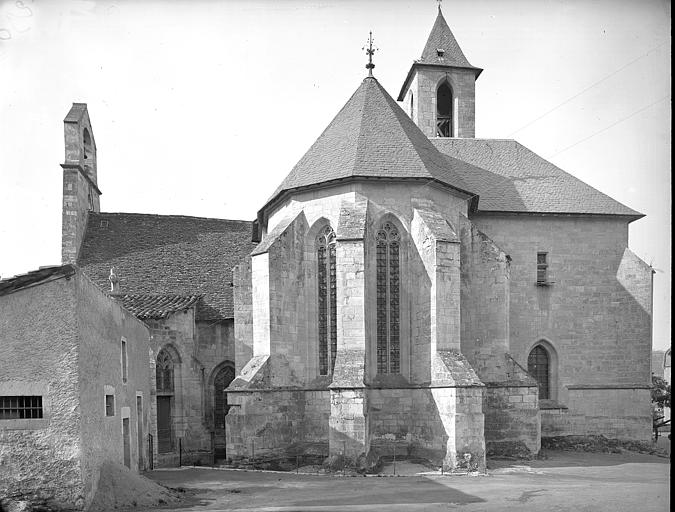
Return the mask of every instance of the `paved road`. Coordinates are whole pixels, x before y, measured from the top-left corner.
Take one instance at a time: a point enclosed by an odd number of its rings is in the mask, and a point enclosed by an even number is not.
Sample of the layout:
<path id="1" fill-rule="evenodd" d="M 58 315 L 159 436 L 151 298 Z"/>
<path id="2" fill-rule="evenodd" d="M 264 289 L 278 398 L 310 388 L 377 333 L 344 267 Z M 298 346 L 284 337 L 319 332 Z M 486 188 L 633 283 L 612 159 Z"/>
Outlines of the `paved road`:
<path id="1" fill-rule="evenodd" d="M 188 511 L 260 511 L 265 512 L 314 511 L 412 512 L 423 511 L 504 511 L 645 512 L 669 510 L 669 487 L 670 459 L 634 454 L 596 454 L 553 452 L 549 459 L 526 463 L 494 462 L 487 476 L 444 476 L 438 475 L 382 477 L 343 477 L 193 468 L 154 471 L 149 477 L 168 486 L 188 488 L 194 492 L 194 499 L 178 509 Z M 398 471 L 412 469 L 403 465 Z"/>

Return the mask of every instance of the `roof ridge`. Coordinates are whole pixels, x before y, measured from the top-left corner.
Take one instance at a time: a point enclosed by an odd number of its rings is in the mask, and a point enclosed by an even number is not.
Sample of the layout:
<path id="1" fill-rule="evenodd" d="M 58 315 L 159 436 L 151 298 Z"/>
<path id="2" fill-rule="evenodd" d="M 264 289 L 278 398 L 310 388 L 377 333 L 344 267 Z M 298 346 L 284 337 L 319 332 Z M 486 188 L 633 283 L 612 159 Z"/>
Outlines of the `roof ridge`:
<path id="1" fill-rule="evenodd" d="M 229 219 L 213 217 L 204 217 L 175 214 L 156 214 L 132 212 L 96 212 L 90 211 L 89 215 L 116 215 L 122 216 L 127 215 L 163 218 L 179 218 L 203 220 L 209 220 L 230 222 L 249 223 L 255 222 L 253 220 L 233 219 Z"/>

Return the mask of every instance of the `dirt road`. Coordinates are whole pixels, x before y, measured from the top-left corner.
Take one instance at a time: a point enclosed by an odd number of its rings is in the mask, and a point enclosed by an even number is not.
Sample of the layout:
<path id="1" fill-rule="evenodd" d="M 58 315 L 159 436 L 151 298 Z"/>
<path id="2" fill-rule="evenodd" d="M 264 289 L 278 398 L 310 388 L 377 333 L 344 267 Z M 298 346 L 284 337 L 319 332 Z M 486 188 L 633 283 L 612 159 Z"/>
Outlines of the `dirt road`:
<path id="1" fill-rule="evenodd" d="M 429 474 L 411 476 L 349 477 L 192 468 L 155 471 L 148 476 L 165 485 L 190 489 L 195 495 L 179 510 L 192 511 L 361 511 L 365 512 L 404 511 L 506 511 L 645 512 L 669 510 L 669 487 L 670 459 L 630 453 L 616 454 L 592 454 L 569 452 L 551 452 L 547 460 L 523 462 L 491 461 L 488 476 L 445 476 Z M 397 472 L 412 474 L 425 468 L 402 464 L 398 465 Z M 389 466 L 385 471 L 391 474 L 393 469 Z"/>

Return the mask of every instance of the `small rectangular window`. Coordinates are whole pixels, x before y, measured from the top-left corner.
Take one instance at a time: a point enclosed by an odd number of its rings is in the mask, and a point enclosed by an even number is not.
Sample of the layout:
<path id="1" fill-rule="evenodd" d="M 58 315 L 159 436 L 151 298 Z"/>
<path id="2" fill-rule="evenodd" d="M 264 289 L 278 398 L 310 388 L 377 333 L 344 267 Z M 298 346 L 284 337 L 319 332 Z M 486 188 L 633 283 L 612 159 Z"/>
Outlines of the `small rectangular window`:
<path id="1" fill-rule="evenodd" d="M 110 394 L 106 394 L 105 397 L 105 406 L 106 416 L 114 416 L 115 414 L 115 402 L 114 395 Z"/>
<path id="2" fill-rule="evenodd" d="M 547 275 L 548 264 L 547 257 L 547 252 L 537 252 L 537 284 L 544 284 L 548 282 Z"/>
<path id="3" fill-rule="evenodd" d="M 43 413 L 42 396 L 0 396 L 0 420 L 19 419 L 36 419 L 43 418 Z"/>
<path id="4" fill-rule="evenodd" d="M 122 377 L 122 381 L 126 384 L 128 376 L 127 373 L 127 345 L 126 340 L 122 339 L 121 342 L 121 361 Z"/>

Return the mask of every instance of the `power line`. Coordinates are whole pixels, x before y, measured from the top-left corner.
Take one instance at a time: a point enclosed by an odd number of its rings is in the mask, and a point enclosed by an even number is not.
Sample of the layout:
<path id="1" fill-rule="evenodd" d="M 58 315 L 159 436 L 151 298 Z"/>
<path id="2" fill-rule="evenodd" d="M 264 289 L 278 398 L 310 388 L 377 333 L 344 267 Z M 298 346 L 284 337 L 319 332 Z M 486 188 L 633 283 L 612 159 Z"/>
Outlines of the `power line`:
<path id="1" fill-rule="evenodd" d="M 644 107 L 643 107 L 627 116 L 596 132 L 576 142 L 571 145 L 566 147 L 552 155 L 546 158 L 552 158 L 593 137 L 597 135 L 606 131 L 622 122 L 627 120 L 657 104 L 669 98 L 671 96 L 667 95 L 663 97 Z"/>
<path id="2" fill-rule="evenodd" d="M 508 138 L 528 127 L 559 108 L 564 105 L 575 99 L 589 90 L 612 77 L 638 61 L 645 57 L 650 53 L 669 43 L 665 41 L 657 46 L 652 48 L 643 54 L 606 76 L 590 85 L 576 94 L 565 100 L 561 103 L 555 106 L 543 114 L 507 135 Z"/>

